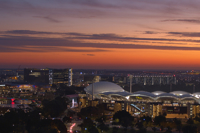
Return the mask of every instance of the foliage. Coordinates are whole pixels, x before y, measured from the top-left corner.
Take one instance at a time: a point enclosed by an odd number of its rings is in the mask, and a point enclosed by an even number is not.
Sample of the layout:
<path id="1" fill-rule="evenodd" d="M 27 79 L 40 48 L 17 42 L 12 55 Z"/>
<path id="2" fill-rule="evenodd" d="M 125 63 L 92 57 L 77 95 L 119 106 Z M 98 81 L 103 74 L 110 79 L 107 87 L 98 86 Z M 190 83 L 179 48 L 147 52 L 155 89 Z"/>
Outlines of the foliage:
<path id="1" fill-rule="evenodd" d="M 156 116 L 154 120 L 154 122 L 155 124 L 160 126 L 162 122 L 166 122 L 166 117 L 162 115 L 158 115 L 160 116 Z"/>
<path id="2" fill-rule="evenodd" d="M 116 112 L 113 116 L 113 120 L 119 119 L 118 125 L 119 124 L 126 128 L 129 126 L 131 126 L 134 119 L 131 115 L 131 113 L 130 115 L 127 111 L 124 110 Z"/>
<path id="3" fill-rule="evenodd" d="M 80 112 L 82 119 L 87 118 L 85 117 L 90 118 L 94 120 L 102 116 L 102 113 L 100 109 L 99 111 L 99 109 L 95 107 L 89 106 L 90 107 L 82 108 Z"/>
<path id="4" fill-rule="evenodd" d="M 188 125 L 183 126 L 183 133 L 196 133 L 197 127 L 194 125 L 186 124 Z"/>
<path id="5" fill-rule="evenodd" d="M 182 125 L 181 120 L 176 119 L 178 118 L 174 118 L 173 120 L 175 124 L 178 131 L 180 132 L 182 128 Z"/>
<path id="6" fill-rule="evenodd" d="M 151 127 L 152 125 L 152 118 L 148 116 L 145 116 L 144 114 L 144 116 L 140 118 L 141 123 L 142 122 L 144 127 Z"/>
<path id="7" fill-rule="evenodd" d="M 118 132 L 118 128 L 117 127 L 113 127 L 112 132 L 113 133 L 117 133 Z"/>
<path id="8" fill-rule="evenodd" d="M 152 129 L 155 133 L 156 129 L 157 131 L 156 127 L 152 127 Z"/>
<path id="9" fill-rule="evenodd" d="M 146 133 L 147 132 L 146 128 L 142 128 L 138 130 L 137 133 Z"/>
<path id="10" fill-rule="evenodd" d="M 144 121 L 148 123 L 152 121 L 152 118 L 148 116 L 145 116 L 145 115 L 139 119 L 144 122 Z"/>
<path id="11" fill-rule="evenodd" d="M 99 128 L 101 132 L 108 131 L 109 129 L 110 128 L 106 125 L 105 125 L 104 121 L 105 123 L 106 118 L 107 117 L 103 116 L 95 120 L 98 122 L 97 128 L 98 127 Z"/>
<path id="12" fill-rule="evenodd" d="M 172 133 L 172 130 L 171 132 L 172 128 L 168 126 L 166 132 L 167 133 Z"/>
<path id="13" fill-rule="evenodd" d="M 41 119 L 41 117 L 39 113 L 42 110 L 38 109 L 37 109 L 31 112 L 27 113 L 20 109 L 17 109 L 13 110 L 9 110 L 11 111 L 2 116 L 0 116 L 0 128 L 2 133 L 17 132 L 17 133 L 19 132 L 38 133 L 42 132 L 43 133 L 57 133 L 58 131 L 58 130 L 62 133 L 66 133 L 67 130 L 63 122 L 59 120 L 43 119 Z"/>
<path id="14" fill-rule="evenodd" d="M 45 114 L 44 114 L 46 117 L 50 115 L 52 117 L 57 117 L 61 115 L 67 108 L 68 102 L 67 104 L 68 100 L 69 99 L 58 97 L 56 98 L 55 99 L 51 101 L 45 100 L 42 101 L 43 109 L 43 110 Z"/>
<path id="15" fill-rule="evenodd" d="M 79 125 L 81 128 L 82 133 L 99 133 L 97 127 L 96 129 L 96 124 L 89 118 L 85 118 L 87 119 L 83 119 L 83 123 Z"/>
<path id="16" fill-rule="evenodd" d="M 64 124 L 65 122 L 69 123 L 73 120 L 69 117 L 65 116 L 63 119 Z"/>
<path id="17" fill-rule="evenodd" d="M 194 124 L 194 122 L 192 118 L 189 118 L 187 122 L 187 124 Z"/>

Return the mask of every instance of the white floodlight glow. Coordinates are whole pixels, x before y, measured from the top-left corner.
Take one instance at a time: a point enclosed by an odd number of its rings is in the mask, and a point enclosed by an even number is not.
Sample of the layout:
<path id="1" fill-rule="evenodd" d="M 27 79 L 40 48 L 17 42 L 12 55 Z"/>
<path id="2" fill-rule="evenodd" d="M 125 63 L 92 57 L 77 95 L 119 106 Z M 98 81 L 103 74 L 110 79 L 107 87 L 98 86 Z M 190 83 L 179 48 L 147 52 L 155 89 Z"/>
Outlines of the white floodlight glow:
<path id="1" fill-rule="evenodd" d="M 127 96 L 126 99 L 129 100 L 130 96 Z"/>

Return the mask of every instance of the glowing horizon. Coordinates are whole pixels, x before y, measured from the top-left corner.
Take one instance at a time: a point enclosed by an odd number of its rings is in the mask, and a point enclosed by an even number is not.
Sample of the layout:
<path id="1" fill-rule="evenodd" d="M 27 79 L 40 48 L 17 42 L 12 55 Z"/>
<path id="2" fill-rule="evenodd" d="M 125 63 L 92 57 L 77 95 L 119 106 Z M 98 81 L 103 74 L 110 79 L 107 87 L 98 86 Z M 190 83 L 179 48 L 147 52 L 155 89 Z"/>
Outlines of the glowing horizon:
<path id="1" fill-rule="evenodd" d="M 190 1 L 169 1 L 165 0 L 161 1 L 157 0 L 150 1 L 146 0 L 142 1 L 135 0 L 131 1 L 109 0 L 111 1 L 99 0 L 89 1 L 85 0 L 65 1 L 62 0 L 42 1 L 37 0 L 33 1 L 24 1 L 4 0 L 0 2 L 0 16 L 2 20 L 0 27 L 0 68 L 17 68 L 20 64 L 22 68 L 29 67 L 45 67 L 87 69 L 108 69 L 157 70 L 200 70 L 200 36 L 199 27 L 200 21 L 198 12 L 199 10 L 200 2 L 192 0 Z"/>

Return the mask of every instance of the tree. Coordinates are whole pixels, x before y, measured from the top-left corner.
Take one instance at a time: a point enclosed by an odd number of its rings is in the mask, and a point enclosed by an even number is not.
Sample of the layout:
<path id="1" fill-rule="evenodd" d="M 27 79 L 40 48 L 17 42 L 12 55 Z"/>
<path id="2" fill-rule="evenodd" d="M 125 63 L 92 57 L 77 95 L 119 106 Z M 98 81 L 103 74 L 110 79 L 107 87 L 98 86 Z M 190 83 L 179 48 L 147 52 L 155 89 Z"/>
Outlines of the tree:
<path id="1" fill-rule="evenodd" d="M 152 127 L 152 129 L 155 133 L 156 130 L 156 127 Z"/>
<path id="2" fill-rule="evenodd" d="M 182 124 L 180 119 L 179 121 L 177 118 L 174 118 L 173 120 L 176 125 L 176 127 L 179 132 L 180 133 L 182 128 Z"/>
<path id="3" fill-rule="evenodd" d="M 117 127 L 113 127 L 112 129 L 112 133 L 117 133 L 118 132 L 118 128 Z"/>
<path id="4" fill-rule="evenodd" d="M 83 118 L 83 123 L 79 125 L 81 128 L 81 132 L 84 133 L 99 133 L 96 127 L 96 124 L 89 118 L 85 118 L 84 120 Z"/>
<path id="5" fill-rule="evenodd" d="M 104 123 L 106 119 L 105 116 L 103 116 L 95 120 L 98 122 L 98 123 L 97 127 L 102 131 L 100 132 L 107 131 L 109 129 L 107 125 L 104 124 L 106 123 Z"/>
<path id="6" fill-rule="evenodd" d="M 194 124 L 194 122 L 192 118 L 189 118 L 187 122 L 187 124 Z"/>
<path id="7" fill-rule="evenodd" d="M 167 126 L 166 121 L 166 117 L 162 115 L 158 115 L 160 116 L 156 116 L 154 120 L 154 123 L 160 127 L 161 131 L 163 131 L 164 127 L 166 127 Z"/>
<path id="8" fill-rule="evenodd" d="M 142 128 L 140 129 L 139 129 L 137 133 L 146 133 L 146 131 L 147 133 L 146 128 Z"/>
<path id="9" fill-rule="evenodd" d="M 69 123 L 73 120 L 69 117 L 65 116 L 64 118 L 63 116 L 63 122 L 68 122 L 66 123 L 70 122 Z"/>
<path id="10" fill-rule="evenodd" d="M 134 128 L 131 128 L 130 131 L 130 133 L 135 133 L 136 132 Z"/>
<path id="11" fill-rule="evenodd" d="M 160 126 L 161 122 L 166 122 L 166 117 L 162 115 L 158 115 L 160 116 L 156 116 L 154 120 L 154 122 L 155 124 Z"/>
<path id="12" fill-rule="evenodd" d="M 171 132 L 172 128 L 168 126 L 166 132 L 167 133 L 172 133 L 172 130 Z"/>
<path id="13" fill-rule="evenodd" d="M 145 116 L 145 115 L 139 119 L 144 122 L 145 121 L 148 123 L 152 121 L 152 118 L 148 116 Z"/>
<path id="14" fill-rule="evenodd" d="M 102 116 L 102 112 L 101 114 L 100 110 L 98 110 L 98 108 L 90 106 L 89 107 L 83 108 L 81 109 L 80 113 L 82 117 L 82 119 L 83 119 L 87 118 L 85 117 L 90 118 L 94 120 Z"/>
<path id="15" fill-rule="evenodd" d="M 134 119 L 131 115 L 131 113 L 130 115 L 127 111 L 123 110 L 121 111 L 116 112 L 113 116 L 113 120 L 116 120 L 114 121 L 118 120 L 118 122 L 117 123 L 123 126 L 124 128 L 125 126 L 126 131 L 128 126 L 132 126 L 132 123 Z"/>
<path id="16" fill-rule="evenodd" d="M 143 124 L 143 125 L 145 128 L 152 125 L 152 118 L 148 116 L 145 116 L 144 114 L 144 116 L 140 118 L 140 119 Z"/>
<path id="17" fill-rule="evenodd" d="M 53 100 L 52 101 L 44 100 L 42 102 L 43 108 L 43 112 L 46 114 L 44 114 L 46 117 L 50 115 L 52 117 L 57 117 L 61 115 L 67 108 L 68 103 L 68 99 L 63 97 L 64 98 L 58 97 Z"/>
<path id="18" fill-rule="evenodd" d="M 58 120 L 45 119 L 41 119 L 40 112 L 41 114 L 41 109 L 37 109 L 37 107 L 34 111 L 26 113 L 21 109 L 11 109 L 10 112 L 6 113 L 2 116 L 0 116 L 0 132 L 4 133 L 15 132 L 20 133 L 24 132 L 33 133 L 41 133 L 39 132 L 46 133 L 57 133 L 58 131 L 58 130 L 62 133 L 66 133 L 67 131 L 66 127 L 62 121 Z"/>
<path id="19" fill-rule="evenodd" d="M 193 125 L 188 124 L 184 126 L 183 127 L 183 133 L 196 133 L 197 127 Z"/>

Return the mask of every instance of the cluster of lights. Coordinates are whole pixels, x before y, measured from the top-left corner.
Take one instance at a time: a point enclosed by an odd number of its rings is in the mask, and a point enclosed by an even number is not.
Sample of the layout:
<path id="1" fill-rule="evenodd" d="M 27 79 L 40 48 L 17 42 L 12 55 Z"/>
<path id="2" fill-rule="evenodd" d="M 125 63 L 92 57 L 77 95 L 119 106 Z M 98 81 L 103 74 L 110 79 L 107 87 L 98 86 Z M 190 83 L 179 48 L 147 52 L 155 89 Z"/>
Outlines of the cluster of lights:
<path id="1" fill-rule="evenodd" d="M 199 98 L 200 95 L 195 95 L 195 97 L 199 99 L 200 97 Z"/>

